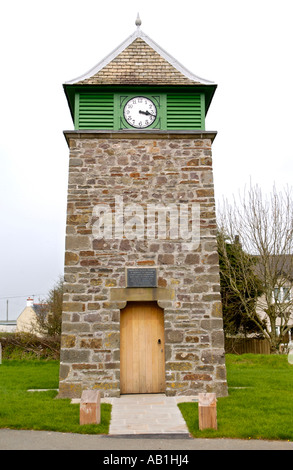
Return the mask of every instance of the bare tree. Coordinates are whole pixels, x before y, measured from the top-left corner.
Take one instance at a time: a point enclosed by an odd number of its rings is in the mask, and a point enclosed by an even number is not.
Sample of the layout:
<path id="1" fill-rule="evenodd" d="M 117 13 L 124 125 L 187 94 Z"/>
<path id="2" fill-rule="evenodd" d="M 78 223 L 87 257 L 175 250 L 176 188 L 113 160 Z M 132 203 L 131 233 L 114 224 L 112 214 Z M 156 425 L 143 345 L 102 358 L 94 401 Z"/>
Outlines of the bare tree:
<path id="1" fill-rule="evenodd" d="M 228 239 L 224 232 L 218 232 L 217 236 L 219 257 L 221 293 L 222 300 L 224 327 L 224 332 L 226 337 L 232 337 L 240 335 L 245 337 L 250 334 L 261 334 L 258 324 L 259 318 L 255 323 L 256 307 L 258 299 L 262 293 L 262 285 L 255 272 L 255 268 L 256 262 L 254 257 L 244 252 L 237 236 L 232 240 Z"/>
<path id="2" fill-rule="evenodd" d="M 222 235 L 219 239 L 219 251 L 222 255 L 225 279 L 234 293 L 238 295 L 241 300 L 244 314 L 248 316 L 257 326 L 260 332 L 269 340 L 272 354 L 278 352 L 281 344 L 286 342 L 289 329 L 293 327 L 293 296 L 291 291 L 293 284 L 293 204 L 292 192 L 290 188 L 278 192 L 274 186 L 269 196 L 264 196 L 260 187 L 252 186 L 231 203 L 224 201 L 219 210 L 218 220 L 219 224 L 219 231 Z M 253 295 L 258 287 L 251 284 L 252 277 L 247 269 L 247 256 L 254 261 L 254 272 L 262 287 L 262 294 L 258 300 L 256 309 L 253 313 L 249 307 Z M 243 255 L 234 266 L 227 254 L 227 247 L 225 243 L 235 243 L 235 238 L 239 237 Z M 247 288 L 245 297 L 240 290 L 237 281 L 240 275 Z"/>

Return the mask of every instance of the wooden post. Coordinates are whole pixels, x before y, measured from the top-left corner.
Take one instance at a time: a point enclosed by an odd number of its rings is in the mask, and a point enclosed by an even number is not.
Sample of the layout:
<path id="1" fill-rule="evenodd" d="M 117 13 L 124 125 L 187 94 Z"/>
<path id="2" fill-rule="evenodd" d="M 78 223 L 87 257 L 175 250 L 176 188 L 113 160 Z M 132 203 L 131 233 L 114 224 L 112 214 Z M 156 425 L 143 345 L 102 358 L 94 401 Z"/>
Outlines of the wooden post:
<path id="1" fill-rule="evenodd" d="M 199 414 L 199 429 L 202 430 L 208 428 L 217 429 L 217 423 L 216 394 L 214 393 L 198 393 L 199 404 L 198 408 Z"/>
<path id="2" fill-rule="evenodd" d="M 96 390 L 86 390 L 82 392 L 80 407 L 80 425 L 89 424 L 100 424 L 100 392 Z"/>

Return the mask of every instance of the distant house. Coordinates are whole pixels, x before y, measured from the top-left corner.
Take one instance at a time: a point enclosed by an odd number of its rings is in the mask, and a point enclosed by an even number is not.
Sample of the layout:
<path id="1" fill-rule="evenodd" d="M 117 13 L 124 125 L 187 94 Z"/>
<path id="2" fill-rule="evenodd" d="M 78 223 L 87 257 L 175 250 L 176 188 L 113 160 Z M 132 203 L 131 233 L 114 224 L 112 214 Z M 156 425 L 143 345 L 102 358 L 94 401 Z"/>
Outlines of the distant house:
<path id="1" fill-rule="evenodd" d="M 293 292 L 292 285 L 286 284 L 283 286 L 278 285 L 278 286 L 274 288 L 271 294 L 271 301 L 273 306 L 275 305 L 276 310 L 278 313 L 276 316 L 275 326 L 277 334 L 280 334 L 280 330 L 282 326 L 287 325 L 288 331 L 288 342 L 291 342 L 293 338 L 293 307 L 292 303 L 293 297 Z M 266 320 L 268 323 L 268 314 L 266 313 L 268 306 L 266 299 L 263 294 L 258 300 L 256 308 L 256 311 L 258 315 L 262 320 Z"/>
<path id="2" fill-rule="evenodd" d="M 276 348 L 281 352 L 286 352 L 288 348 L 291 349 L 293 344 L 293 254 L 279 255 L 273 255 L 267 254 L 267 256 L 254 256 L 255 264 L 253 269 L 257 279 L 250 292 L 252 296 L 255 291 L 259 290 L 263 293 L 257 298 L 255 309 L 259 322 L 265 324 L 266 330 L 274 341 L 269 341 L 266 334 L 260 335 L 261 329 L 257 332 L 244 333 L 240 332 L 234 336 L 226 334 L 225 346 L 226 352 L 230 352 L 240 354 L 248 353 L 269 354 L 274 350 L 273 346 L 276 339 Z M 260 280 L 260 288 L 258 283 Z"/>
<path id="3" fill-rule="evenodd" d="M 268 312 L 270 308 L 275 316 L 275 325 L 276 333 L 280 335 L 280 330 L 286 326 L 288 330 L 288 342 L 291 342 L 293 338 L 293 255 L 281 255 L 279 256 L 270 256 L 270 257 L 267 263 L 259 264 L 257 266 L 257 274 L 262 281 L 264 286 L 264 291 L 263 295 L 259 297 L 256 309 L 257 313 L 262 320 L 266 320 L 268 323 Z M 266 287 L 266 281 L 268 280 L 268 287 Z"/>
<path id="4" fill-rule="evenodd" d="M 28 298 L 25 309 L 21 313 L 17 319 L 16 332 L 26 332 L 35 334 L 40 336 L 40 327 L 38 321 L 38 315 L 40 315 L 42 310 L 42 304 L 35 304 L 32 298 Z"/>

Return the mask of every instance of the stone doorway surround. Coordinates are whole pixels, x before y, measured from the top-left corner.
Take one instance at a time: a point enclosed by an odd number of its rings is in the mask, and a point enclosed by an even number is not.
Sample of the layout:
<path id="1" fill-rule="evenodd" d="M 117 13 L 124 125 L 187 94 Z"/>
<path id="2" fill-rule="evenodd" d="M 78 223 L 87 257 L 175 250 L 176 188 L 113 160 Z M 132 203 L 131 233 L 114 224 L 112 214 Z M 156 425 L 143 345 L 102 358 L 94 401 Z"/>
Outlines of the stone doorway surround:
<path id="1" fill-rule="evenodd" d="M 170 301 L 173 301 L 175 297 L 175 292 L 173 289 L 159 288 L 150 288 L 111 288 L 110 293 L 110 300 L 115 303 L 115 308 L 123 309 L 127 304 L 127 302 L 134 301 L 157 301 L 158 305 L 162 308 L 166 308 L 170 305 Z"/>

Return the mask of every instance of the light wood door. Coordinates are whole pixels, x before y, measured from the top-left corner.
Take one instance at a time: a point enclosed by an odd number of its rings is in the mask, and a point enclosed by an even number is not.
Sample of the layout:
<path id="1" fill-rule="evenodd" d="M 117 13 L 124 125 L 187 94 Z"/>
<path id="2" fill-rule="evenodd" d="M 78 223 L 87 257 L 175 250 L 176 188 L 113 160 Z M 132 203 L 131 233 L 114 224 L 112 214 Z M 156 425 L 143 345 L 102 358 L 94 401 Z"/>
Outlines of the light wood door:
<path id="1" fill-rule="evenodd" d="M 165 361 L 164 338 L 164 321 L 163 310 L 158 306 L 156 302 L 129 302 L 125 308 L 121 311 L 120 322 L 120 385 L 122 394 L 157 393 L 165 392 Z"/>

